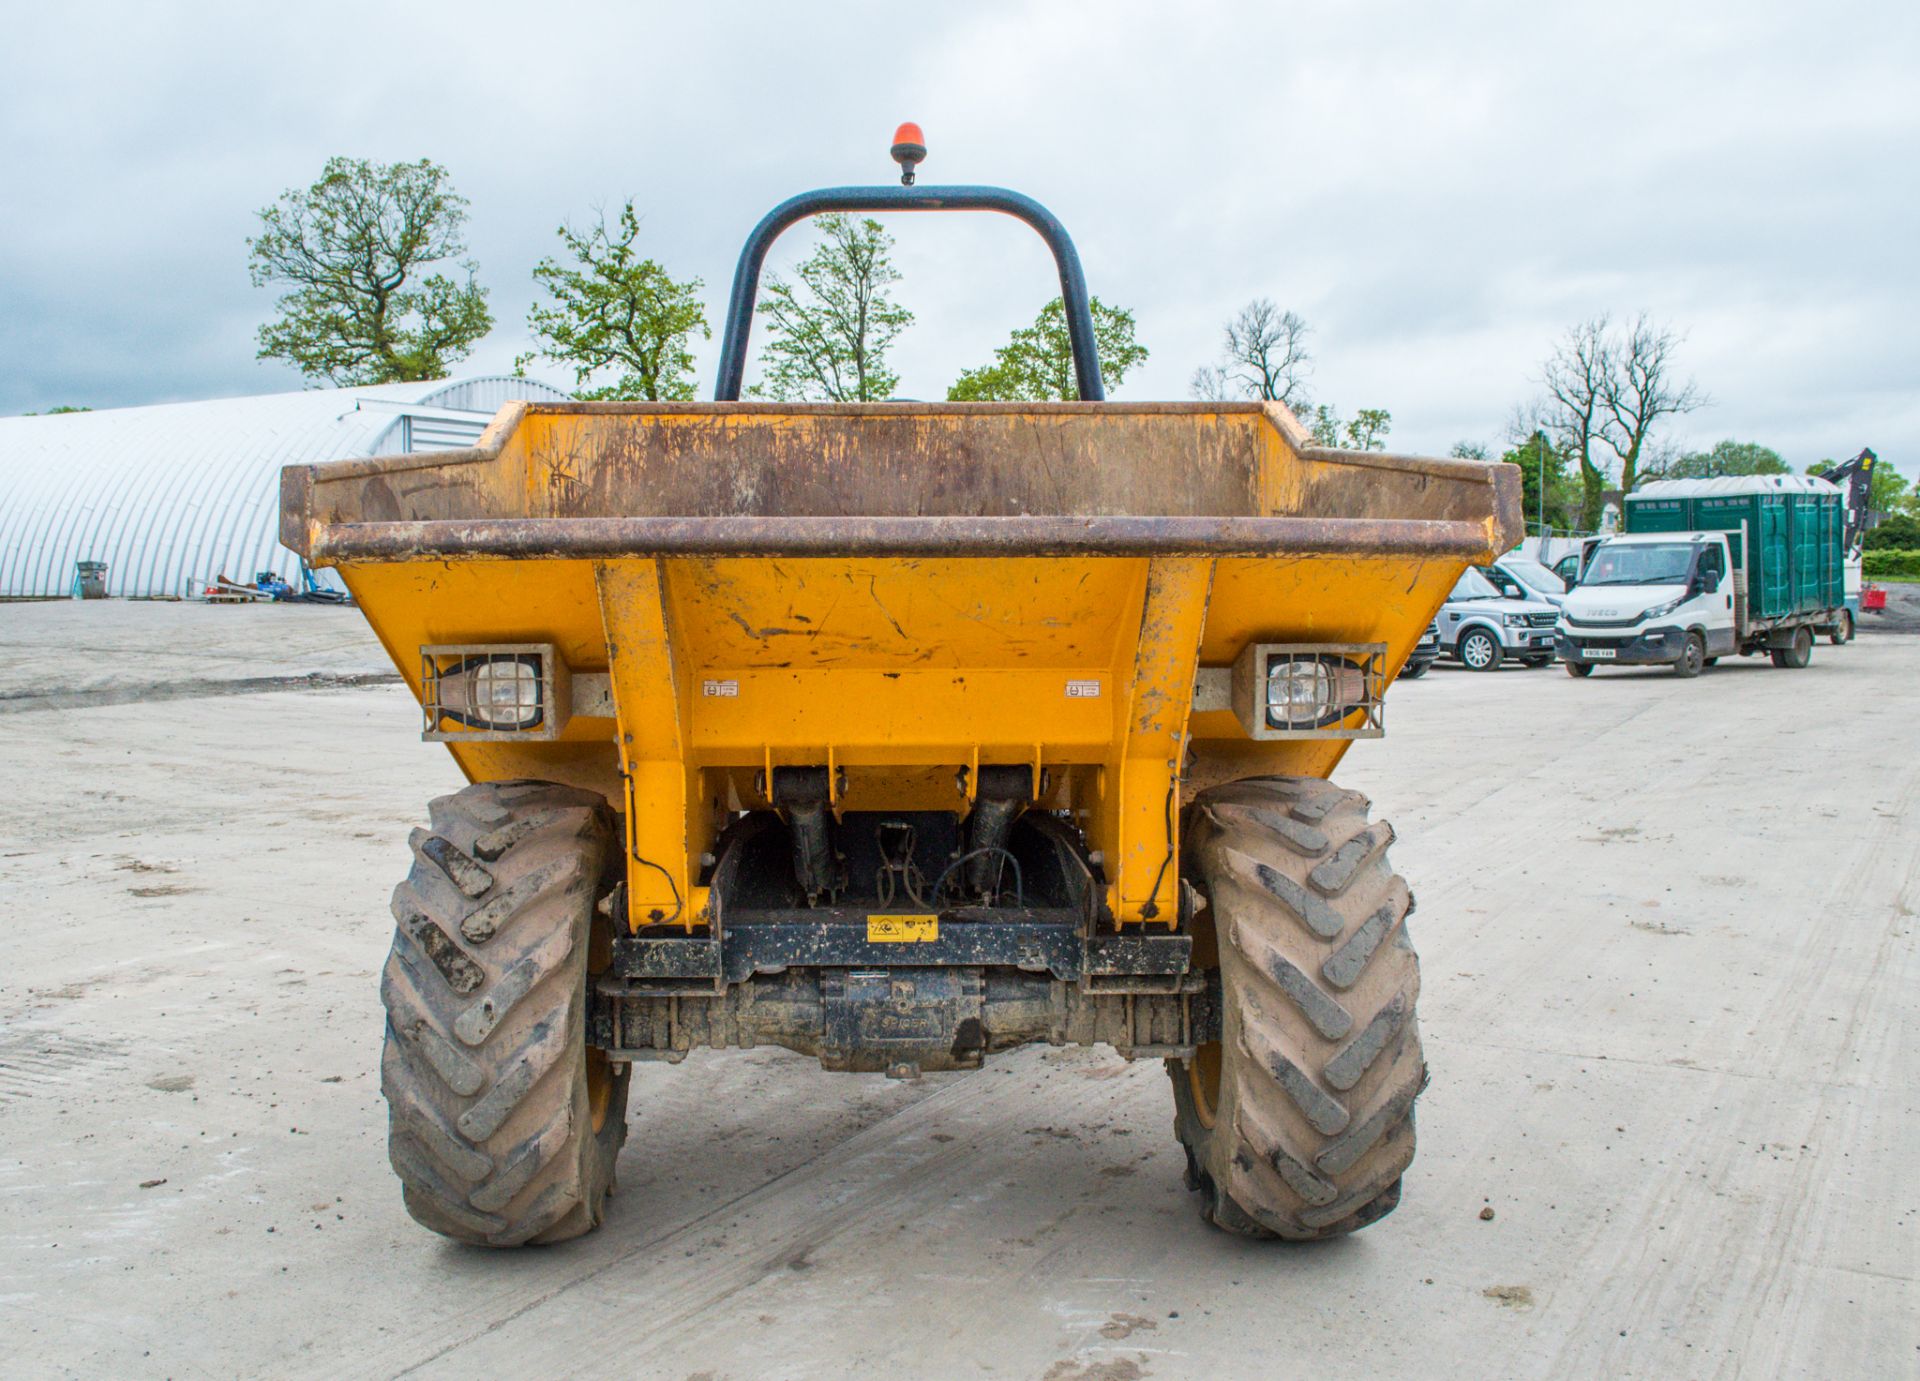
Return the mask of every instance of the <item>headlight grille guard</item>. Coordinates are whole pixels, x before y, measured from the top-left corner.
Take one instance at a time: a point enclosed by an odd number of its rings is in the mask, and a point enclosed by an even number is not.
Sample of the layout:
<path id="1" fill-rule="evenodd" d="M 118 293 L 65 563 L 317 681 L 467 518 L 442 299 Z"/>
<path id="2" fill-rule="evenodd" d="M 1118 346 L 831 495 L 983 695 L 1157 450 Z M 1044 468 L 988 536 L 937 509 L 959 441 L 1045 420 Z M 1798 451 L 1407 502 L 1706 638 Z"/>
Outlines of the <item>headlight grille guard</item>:
<path id="1" fill-rule="evenodd" d="M 1377 738 L 1383 736 L 1387 646 L 1383 643 L 1248 644 L 1232 666 L 1199 669 L 1193 710 L 1232 710 L 1250 737 L 1256 740 Z M 1346 682 L 1359 694 L 1341 695 L 1333 706 L 1307 723 L 1272 724 L 1268 714 L 1267 688 L 1274 668 L 1288 662 L 1320 662 L 1328 667 L 1334 687 Z M 1338 674 L 1344 670 L 1356 673 L 1351 678 Z"/>
<path id="2" fill-rule="evenodd" d="M 421 700 L 424 717 L 423 740 L 445 742 L 552 740 L 560 735 L 571 710 L 570 672 L 554 645 L 545 643 L 472 645 L 426 645 L 421 647 Z M 515 707 L 534 711 L 523 728 L 490 722 L 470 700 L 473 673 L 487 667 L 533 669 L 529 684 L 531 701 L 522 696 Z M 467 689 L 460 688 L 459 680 L 467 680 Z"/>

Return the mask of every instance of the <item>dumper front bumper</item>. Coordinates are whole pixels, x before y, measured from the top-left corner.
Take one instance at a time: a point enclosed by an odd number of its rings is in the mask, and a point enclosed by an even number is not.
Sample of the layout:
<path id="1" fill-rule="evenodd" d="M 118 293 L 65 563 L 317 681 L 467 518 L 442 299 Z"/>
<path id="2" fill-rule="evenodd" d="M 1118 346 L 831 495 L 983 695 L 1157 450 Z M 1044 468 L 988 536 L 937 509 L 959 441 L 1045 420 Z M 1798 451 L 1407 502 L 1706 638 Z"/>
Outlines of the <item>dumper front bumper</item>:
<path id="1" fill-rule="evenodd" d="M 1588 636 L 1580 634 L 1568 634 L 1564 629 L 1556 632 L 1555 649 L 1560 659 L 1568 663 L 1602 665 L 1664 665 L 1678 662 L 1685 647 L 1686 630 L 1678 627 L 1653 628 L 1629 638 Z"/>

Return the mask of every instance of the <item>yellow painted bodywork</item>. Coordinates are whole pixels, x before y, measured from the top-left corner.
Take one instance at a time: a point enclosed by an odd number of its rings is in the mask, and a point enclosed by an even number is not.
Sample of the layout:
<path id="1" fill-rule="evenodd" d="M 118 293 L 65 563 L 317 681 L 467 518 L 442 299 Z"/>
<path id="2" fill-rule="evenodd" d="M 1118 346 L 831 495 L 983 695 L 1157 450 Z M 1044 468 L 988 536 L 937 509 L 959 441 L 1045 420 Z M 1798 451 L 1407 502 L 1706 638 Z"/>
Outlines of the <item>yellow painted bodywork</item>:
<path id="1" fill-rule="evenodd" d="M 1466 557 L 1240 555 L 876 557 L 660 556 L 639 553 L 602 558 L 341 560 L 337 569 L 417 696 L 421 645 L 551 642 L 574 673 L 609 673 L 615 717 L 573 717 L 553 741 L 448 743 L 471 780 L 533 777 L 600 791 L 626 817 L 630 924 L 699 927 L 707 920 L 700 861 L 734 811 L 765 808 L 772 767 L 827 765 L 837 810 L 964 810 L 981 765 L 1033 764 L 1046 783 L 1042 806 L 1071 813 L 1103 860 L 1116 924 L 1175 924 L 1179 800 L 1205 784 L 1261 773 L 1328 775 L 1349 745 L 1343 740 L 1252 741 L 1231 712 L 1191 712 L 1196 668 L 1230 666 L 1249 642 L 1384 643 L 1395 674 L 1467 561 Z M 474 452 L 287 472 L 306 488 L 288 510 L 316 543 L 330 524 L 446 516 L 647 512 L 652 471 L 637 462 L 615 481 L 611 430 L 593 410 L 514 407 Z M 1113 419 L 1166 451 L 1243 426 L 1245 459 L 1223 466 L 1246 491 L 1238 512 L 1295 515 L 1344 491 L 1314 490 L 1313 463 L 1349 466 L 1340 483 L 1403 487 L 1408 497 L 1383 499 L 1421 517 L 1420 494 L 1446 480 L 1450 516 L 1484 514 L 1489 553 L 1504 548 L 1511 520 L 1493 500 L 1455 493 L 1472 477 L 1452 464 L 1313 453 L 1278 410 L 1163 409 L 1164 428 L 1116 407 Z M 643 410 L 648 427 L 619 444 L 672 452 L 697 422 L 712 445 L 715 408 Z M 977 409 L 974 431 L 991 438 L 1047 428 L 1048 410 Z M 804 444 L 837 444 L 820 416 L 801 411 L 782 425 L 817 430 Z M 925 425 L 968 436 L 968 409 L 947 408 Z M 1085 410 L 1048 444 L 1071 449 L 1091 425 Z M 1180 476 L 1125 481 L 1176 493 Z M 904 452 L 889 442 L 880 469 Z M 737 437 L 744 454 L 765 441 Z"/>

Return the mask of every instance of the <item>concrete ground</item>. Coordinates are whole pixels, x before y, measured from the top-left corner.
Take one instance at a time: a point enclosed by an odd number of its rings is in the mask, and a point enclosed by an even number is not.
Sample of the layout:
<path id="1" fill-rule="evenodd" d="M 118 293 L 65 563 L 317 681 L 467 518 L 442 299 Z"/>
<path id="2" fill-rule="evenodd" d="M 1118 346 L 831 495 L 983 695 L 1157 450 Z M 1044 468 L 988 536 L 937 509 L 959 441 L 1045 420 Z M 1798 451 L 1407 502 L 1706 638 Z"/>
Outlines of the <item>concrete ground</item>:
<path id="1" fill-rule="evenodd" d="M 7 1376 L 498 1376 L 1138 1378 L 1910 1376 L 1920 1372 L 1920 920 L 1920 639 L 1872 633 L 1795 673 L 1737 661 L 1687 683 L 1656 672 L 1439 671 L 1390 695 L 1387 739 L 1357 746 L 1341 773 L 1398 826 L 1397 863 L 1418 890 L 1429 1089 L 1402 1208 L 1355 1239 L 1304 1249 L 1236 1241 L 1202 1226 L 1183 1187 L 1164 1073 L 1101 1053 L 1028 1049 L 979 1072 L 898 1085 L 764 1050 L 636 1070 L 633 1122 L 607 1227 L 567 1247 L 496 1254 L 450 1246 L 410 1223 L 385 1162 L 376 973 L 388 943 L 386 901 L 428 797 L 459 785 L 398 684 L 357 681 L 385 665 L 353 610 L 50 604 L 0 607 L 0 1368 Z"/>

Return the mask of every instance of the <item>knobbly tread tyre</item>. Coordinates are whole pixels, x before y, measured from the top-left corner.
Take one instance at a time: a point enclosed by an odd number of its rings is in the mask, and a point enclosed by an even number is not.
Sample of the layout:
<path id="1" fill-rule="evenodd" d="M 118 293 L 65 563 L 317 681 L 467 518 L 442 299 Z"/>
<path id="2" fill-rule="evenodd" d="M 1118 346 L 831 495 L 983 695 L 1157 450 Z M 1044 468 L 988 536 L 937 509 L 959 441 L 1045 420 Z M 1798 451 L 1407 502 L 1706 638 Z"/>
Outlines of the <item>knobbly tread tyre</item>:
<path id="1" fill-rule="evenodd" d="M 1220 1228 L 1247 1236 L 1310 1240 L 1350 1234 L 1392 1211 L 1414 1152 L 1413 1106 L 1427 1079 L 1417 1028 L 1418 962 L 1405 931 L 1413 897 L 1385 858 L 1394 833 L 1385 822 L 1369 822 L 1367 798 L 1317 779 L 1257 777 L 1204 792 L 1188 810 L 1184 849 L 1187 876 L 1204 900 L 1196 915 L 1196 953 L 1203 962 L 1217 950 L 1223 999 L 1218 1091 L 1209 1128 L 1185 1061 L 1168 1061 L 1175 1089 L 1176 1130 L 1188 1154 L 1188 1184 L 1199 1191 L 1201 1215 Z"/>
<path id="2" fill-rule="evenodd" d="M 597 897 L 619 857 L 612 815 L 599 795 L 540 781 L 480 783 L 430 802 L 430 830 L 414 830 L 412 871 L 394 892 L 395 939 L 380 985 L 387 1018 L 381 1080 L 390 1111 L 390 1158 L 410 1214 L 425 1226 L 462 1242 L 493 1246 L 558 1242 L 598 1226 L 625 1131 L 626 1071 L 614 1072 L 585 1044 L 586 996 Z M 601 1125 L 594 1127 L 594 1092 L 600 1093 Z"/>

